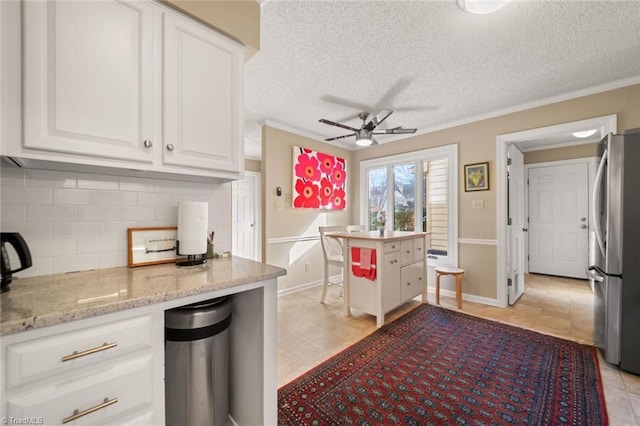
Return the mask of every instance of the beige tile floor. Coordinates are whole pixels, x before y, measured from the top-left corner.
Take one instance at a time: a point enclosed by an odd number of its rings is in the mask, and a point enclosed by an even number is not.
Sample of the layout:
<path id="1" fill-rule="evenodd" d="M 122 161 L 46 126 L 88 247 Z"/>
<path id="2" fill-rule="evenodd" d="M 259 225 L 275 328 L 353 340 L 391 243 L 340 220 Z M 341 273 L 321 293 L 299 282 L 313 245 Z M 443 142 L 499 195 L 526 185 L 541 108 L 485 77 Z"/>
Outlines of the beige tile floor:
<path id="1" fill-rule="evenodd" d="M 305 291 L 280 297 L 278 303 L 278 381 L 279 387 L 376 330 L 375 317 L 354 311 L 352 317 L 343 317 L 342 312 L 342 300 L 339 287 L 329 287 L 326 305 L 319 304 L 321 288 L 317 287 Z M 526 277 L 526 291 L 515 306 L 503 309 L 465 301 L 462 310 L 467 313 L 587 344 L 593 344 L 593 296 L 586 281 L 532 274 Z M 640 426 L 640 376 L 622 372 L 599 357 L 599 361 L 610 424 L 614 426 Z M 392 321 L 419 304 L 417 300 L 413 300 L 387 315 L 387 322 Z M 441 297 L 441 305 L 455 310 L 455 298 Z M 429 293 L 429 303 L 435 303 L 435 294 Z"/>

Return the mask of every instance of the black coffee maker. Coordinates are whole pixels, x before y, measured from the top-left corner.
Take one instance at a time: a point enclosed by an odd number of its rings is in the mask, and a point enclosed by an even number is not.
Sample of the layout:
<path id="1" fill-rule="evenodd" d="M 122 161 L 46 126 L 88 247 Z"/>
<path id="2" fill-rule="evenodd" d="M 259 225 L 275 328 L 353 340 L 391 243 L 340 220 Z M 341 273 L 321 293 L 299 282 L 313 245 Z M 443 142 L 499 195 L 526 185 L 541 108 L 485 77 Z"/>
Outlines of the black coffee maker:
<path id="1" fill-rule="evenodd" d="M 8 286 L 12 280 L 12 274 L 28 268 L 32 266 L 31 254 L 27 245 L 24 239 L 19 233 L 15 232 L 8 233 L 6 232 L 1 232 L 0 235 L 1 269 L 0 291 L 3 292 L 10 290 Z M 13 247 L 17 254 L 20 262 L 20 267 L 15 269 L 11 267 L 8 253 L 6 245 L 9 244 Z"/>

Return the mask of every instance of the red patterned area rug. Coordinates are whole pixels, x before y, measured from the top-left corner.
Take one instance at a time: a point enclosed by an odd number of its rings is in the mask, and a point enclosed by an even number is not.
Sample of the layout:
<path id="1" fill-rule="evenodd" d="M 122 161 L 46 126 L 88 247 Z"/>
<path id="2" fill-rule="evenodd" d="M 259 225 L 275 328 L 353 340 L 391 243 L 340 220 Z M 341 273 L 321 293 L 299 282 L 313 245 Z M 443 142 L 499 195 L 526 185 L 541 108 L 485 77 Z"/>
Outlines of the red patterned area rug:
<path id="1" fill-rule="evenodd" d="M 432 306 L 423 304 L 282 387 L 278 390 L 278 422 L 282 425 L 393 425 L 608 425 L 608 420 L 595 348 L 554 337 Z"/>

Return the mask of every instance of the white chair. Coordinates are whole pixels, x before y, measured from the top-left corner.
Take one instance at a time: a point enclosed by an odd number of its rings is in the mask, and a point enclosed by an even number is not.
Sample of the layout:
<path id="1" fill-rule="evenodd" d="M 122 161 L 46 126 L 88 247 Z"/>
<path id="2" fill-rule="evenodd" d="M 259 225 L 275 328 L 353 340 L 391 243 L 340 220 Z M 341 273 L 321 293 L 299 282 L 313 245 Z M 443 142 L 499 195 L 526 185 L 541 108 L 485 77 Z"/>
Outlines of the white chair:
<path id="1" fill-rule="evenodd" d="M 362 232 L 366 231 L 366 226 L 364 225 L 347 225 L 346 228 L 346 232 Z"/>
<path id="2" fill-rule="evenodd" d="M 325 303 L 326 294 L 329 285 L 338 285 L 342 283 L 344 271 L 344 263 L 343 244 L 341 239 L 326 235 L 327 233 L 344 231 L 344 226 L 319 226 L 320 237 L 324 258 L 324 278 L 323 289 L 321 299 L 321 303 Z M 340 281 L 331 281 L 329 278 L 329 266 L 333 265 L 342 268 L 341 277 Z"/>

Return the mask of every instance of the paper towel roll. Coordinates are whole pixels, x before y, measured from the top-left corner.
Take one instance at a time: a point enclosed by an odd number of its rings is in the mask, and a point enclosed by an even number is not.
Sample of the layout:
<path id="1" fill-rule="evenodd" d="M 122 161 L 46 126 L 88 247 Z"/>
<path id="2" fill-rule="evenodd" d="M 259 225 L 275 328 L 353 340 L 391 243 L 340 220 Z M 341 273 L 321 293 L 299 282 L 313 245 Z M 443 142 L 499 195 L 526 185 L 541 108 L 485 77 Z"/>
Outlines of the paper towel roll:
<path id="1" fill-rule="evenodd" d="M 205 254 L 207 250 L 208 209 L 208 202 L 185 201 L 178 204 L 178 220 L 177 239 L 179 242 L 179 255 L 196 255 Z"/>

